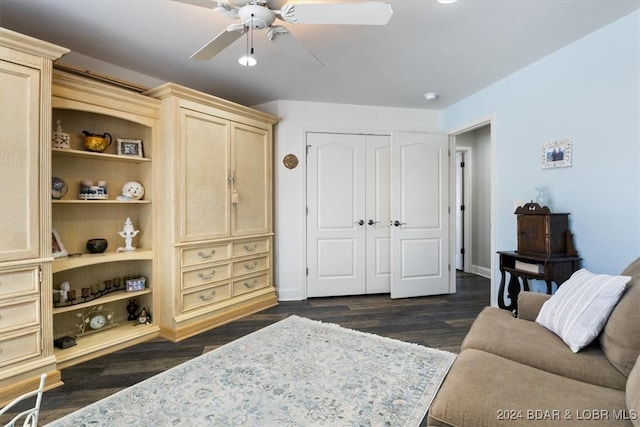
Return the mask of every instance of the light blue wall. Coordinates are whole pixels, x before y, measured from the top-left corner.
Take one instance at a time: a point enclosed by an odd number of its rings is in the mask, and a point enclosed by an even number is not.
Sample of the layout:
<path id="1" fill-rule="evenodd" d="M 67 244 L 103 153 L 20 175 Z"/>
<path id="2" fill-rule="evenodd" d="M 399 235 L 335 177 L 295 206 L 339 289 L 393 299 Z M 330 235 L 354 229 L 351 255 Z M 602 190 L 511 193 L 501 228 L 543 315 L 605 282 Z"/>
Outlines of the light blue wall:
<path id="1" fill-rule="evenodd" d="M 516 249 L 516 220 L 513 210 L 514 202 L 535 199 L 535 186 L 546 185 L 550 188 L 553 212 L 570 212 L 571 226 L 584 267 L 599 273 L 617 274 L 634 259 L 640 256 L 640 11 L 636 11 L 450 107 L 443 112 L 444 130 L 448 132 L 493 115 L 492 129 L 495 148 L 495 250 Z M 540 158 L 542 144 L 565 137 L 573 137 L 573 163 L 571 167 L 542 170 Z"/>

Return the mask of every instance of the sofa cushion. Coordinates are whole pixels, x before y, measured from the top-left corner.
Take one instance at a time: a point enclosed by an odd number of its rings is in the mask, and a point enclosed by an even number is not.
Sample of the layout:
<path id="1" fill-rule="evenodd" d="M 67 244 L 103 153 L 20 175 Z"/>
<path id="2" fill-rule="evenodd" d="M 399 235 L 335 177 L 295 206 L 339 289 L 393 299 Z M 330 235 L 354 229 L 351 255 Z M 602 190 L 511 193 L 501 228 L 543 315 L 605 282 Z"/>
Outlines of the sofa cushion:
<path id="1" fill-rule="evenodd" d="M 639 357 L 628 378 L 626 392 L 626 398 L 628 413 L 635 427 L 640 427 L 640 357 Z"/>
<path id="2" fill-rule="evenodd" d="M 476 318 L 462 344 L 462 350 L 470 348 L 481 350 L 531 366 L 542 370 L 600 386 L 624 390 L 627 379 L 604 356 L 599 346 L 595 343 L 587 347 L 578 353 L 573 353 L 558 336 L 534 322 L 515 318 L 508 311 L 493 307 L 485 307 Z"/>
<path id="3" fill-rule="evenodd" d="M 607 323 L 599 338 L 604 354 L 615 367 L 626 376 L 628 376 L 640 354 L 640 299 L 640 258 L 638 258 L 625 269 L 622 274 L 631 277 L 626 290 L 619 302 L 611 314 Z"/>
<path id="4" fill-rule="evenodd" d="M 551 295 L 536 292 L 524 291 L 518 295 L 518 308 L 517 312 L 518 318 L 526 320 L 535 321 L 543 305 L 551 296 Z"/>
<path id="5" fill-rule="evenodd" d="M 621 413 L 626 410 L 625 392 L 581 382 L 536 369 L 483 351 L 468 349 L 459 354 L 429 410 L 428 426 L 472 426 L 476 427 L 501 425 L 512 426 L 556 426 L 569 425 L 592 426 L 630 426 L 629 420 L 615 420 L 614 413 Z M 608 414 L 605 420 L 601 414 Z"/>
<path id="6" fill-rule="evenodd" d="M 630 276 L 614 276 L 602 274 L 594 274 L 585 269 L 580 269 L 572 274 L 570 278 L 559 287 L 556 293 L 543 305 L 535 322 L 555 333 L 575 352 L 579 351 L 598 337 L 605 325 L 610 315 L 625 289 L 626 284 L 630 280 Z"/>

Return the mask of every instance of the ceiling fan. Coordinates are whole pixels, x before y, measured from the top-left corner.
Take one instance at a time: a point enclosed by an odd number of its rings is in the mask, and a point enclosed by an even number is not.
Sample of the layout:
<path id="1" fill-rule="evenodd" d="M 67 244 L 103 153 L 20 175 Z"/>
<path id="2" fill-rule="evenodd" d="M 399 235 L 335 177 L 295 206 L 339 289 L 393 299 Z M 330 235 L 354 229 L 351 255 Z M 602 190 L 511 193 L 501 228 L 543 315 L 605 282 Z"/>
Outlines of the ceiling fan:
<path id="1" fill-rule="evenodd" d="M 189 59 L 201 61 L 209 60 L 221 52 L 244 34 L 250 31 L 267 29 L 267 36 L 270 41 L 285 35 L 289 38 L 293 38 L 288 29 L 281 25 L 274 25 L 277 19 L 294 24 L 370 25 L 386 25 L 393 13 L 391 7 L 388 3 L 376 1 L 356 2 L 336 2 L 296 1 L 285 3 L 277 10 L 279 0 L 175 0 L 180 2 L 213 8 L 217 12 L 233 19 L 240 19 L 239 23 L 232 24 L 192 55 Z"/>

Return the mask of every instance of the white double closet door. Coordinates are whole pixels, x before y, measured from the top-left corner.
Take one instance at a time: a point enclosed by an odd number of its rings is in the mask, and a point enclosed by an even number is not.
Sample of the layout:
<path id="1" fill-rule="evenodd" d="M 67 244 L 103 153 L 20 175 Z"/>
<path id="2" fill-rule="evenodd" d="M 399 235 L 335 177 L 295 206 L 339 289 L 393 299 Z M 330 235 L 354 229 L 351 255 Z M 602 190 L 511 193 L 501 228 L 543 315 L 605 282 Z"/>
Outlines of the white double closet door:
<path id="1" fill-rule="evenodd" d="M 447 293 L 449 289 L 448 245 L 448 145 L 446 136 L 418 133 L 394 132 L 391 136 L 330 133 L 307 133 L 307 296 L 311 297 L 384 293 L 390 293 L 393 298 Z"/>

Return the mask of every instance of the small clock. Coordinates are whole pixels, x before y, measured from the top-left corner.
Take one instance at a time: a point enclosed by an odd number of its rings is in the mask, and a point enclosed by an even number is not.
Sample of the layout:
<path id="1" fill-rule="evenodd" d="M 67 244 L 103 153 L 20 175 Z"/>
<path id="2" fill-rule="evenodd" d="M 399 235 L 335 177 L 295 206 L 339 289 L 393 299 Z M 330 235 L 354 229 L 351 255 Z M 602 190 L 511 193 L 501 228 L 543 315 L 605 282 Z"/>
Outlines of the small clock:
<path id="1" fill-rule="evenodd" d="M 101 305 L 97 306 L 93 306 L 86 310 L 76 313 L 76 317 L 80 320 L 76 325 L 76 336 L 82 336 L 89 333 L 98 331 L 112 327 L 117 326 L 117 324 L 114 320 L 114 314 L 113 309 L 105 308 Z"/>
<path id="2" fill-rule="evenodd" d="M 90 318 L 90 320 L 89 325 L 91 329 L 96 330 L 103 328 L 107 323 L 107 318 L 102 314 L 97 314 Z"/>

